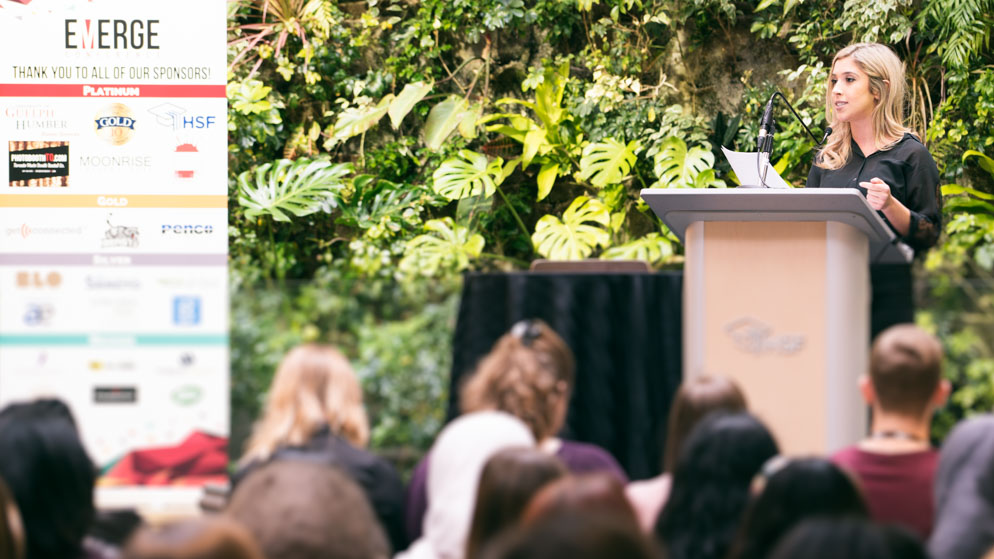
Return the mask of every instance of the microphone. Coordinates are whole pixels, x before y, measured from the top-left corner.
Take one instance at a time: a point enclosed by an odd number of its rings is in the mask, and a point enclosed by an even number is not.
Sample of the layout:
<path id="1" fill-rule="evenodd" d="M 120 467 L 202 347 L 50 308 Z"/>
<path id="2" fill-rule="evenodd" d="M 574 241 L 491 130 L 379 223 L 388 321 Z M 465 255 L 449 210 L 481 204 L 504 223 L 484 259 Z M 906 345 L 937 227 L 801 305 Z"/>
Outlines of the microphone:
<path id="1" fill-rule="evenodd" d="M 771 153 L 773 136 L 776 132 L 776 128 L 775 121 L 773 117 L 773 108 L 776 97 L 779 92 L 775 92 L 769 99 L 765 107 L 760 123 L 759 133 L 757 139 L 757 152 Z"/>
<path id="2" fill-rule="evenodd" d="M 757 170 L 760 175 L 761 186 L 768 187 L 765 180 L 769 165 L 769 160 L 772 153 L 773 137 L 776 132 L 776 126 L 772 111 L 775 98 L 779 96 L 786 103 L 787 107 L 812 139 L 817 142 L 817 139 L 791 104 L 781 92 L 775 91 L 770 97 L 766 106 L 761 120 L 759 133 L 757 139 Z M 816 147 L 821 146 L 832 132 L 831 128 L 827 127 L 823 138 Z"/>
<path id="3" fill-rule="evenodd" d="M 821 146 L 827 141 L 828 137 L 832 134 L 833 130 L 831 127 L 826 127 L 822 139 L 816 147 L 816 148 Z"/>

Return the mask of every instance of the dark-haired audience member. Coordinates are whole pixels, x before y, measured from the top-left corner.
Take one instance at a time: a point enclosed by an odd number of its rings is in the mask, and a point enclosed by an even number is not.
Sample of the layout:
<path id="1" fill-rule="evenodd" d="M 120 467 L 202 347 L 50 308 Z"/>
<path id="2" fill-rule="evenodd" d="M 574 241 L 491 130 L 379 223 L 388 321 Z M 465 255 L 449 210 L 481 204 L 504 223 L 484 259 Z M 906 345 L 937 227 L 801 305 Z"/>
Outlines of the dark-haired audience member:
<path id="1" fill-rule="evenodd" d="M 841 450 L 832 457 L 833 461 L 854 473 L 862 486 L 872 517 L 879 522 L 900 524 L 910 528 L 926 540 L 931 532 L 934 514 L 933 483 L 939 455 L 931 446 L 929 436 L 933 411 L 945 402 L 950 390 L 948 382 L 942 379 L 942 348 L 938 339 L 914 325 L 902 324 L 888 328 L 877 337 L 872 346 L 869 377 L 861 379 L 860 388 L 873 413 L 870 436 L 856 445 Z"/>
<path id="2" fill-rule="evenodd" d="M 0 479 L 0 558 L 7 559 L 23 559 L 25 551 L 25 539 L 22 521 L 13 496 L 4 482 Z"/>
<path id="3" fill-rule="evenodd" d="M 563 511 L 558 514 L 550 515 L 530 524 L 522 526 L 498 539 L 486 547 L 480 555 L 481 559 L 655 559 L 663 557 L 654 542 L 638 528 L 636 523 L 609 513 L 585 511 Z"/>
<path id="4" fill-rule="evenodd" d="M 759 493 L 747 509 L 728 559 L 765 559 L 783 535 L 796 525 L 808 518 L 819 517 L 847 517 L 868 518 L 867 507 L 859 490 L 845 472 L 828 460 L 821 458 L 788 459 L 777 456 L 764 466 L 759 478 Z"/>
<path id="5" fill-rule="evenodd" d="M 525 511 L 523 517 L 523 523 L 534 523 L 539 519 L 564 513 L 570 511 L 582 511 L 607 513 L 638 526 L 636 514 L 624 494 L 624 486 L 614 477 L 604 472 L 567 476 L 549 484 L 536 494 Z"/>
<path id="6" fill-rule="evenodd" d="M 681 446 L 697 422 L 710 412 L 721 410 L 732 412 L 745 411 L 747 407 L 744 395 L 734 380 L 722 376 L 700 375 L 684 380 L 674 397 L 668 418 L 662 474 L 651 479 L 631 482 L 626 489 L 626 493 L 638 516 L 640 524 L 644 531 L 651 532 L 660 511 L 665 503 L 669 493 L 673 473 Z"/>
<path id="7" fill-rule="evenodd" d="M 505 529 L 517 524 L 530 500 L 541 488 L 550 482 L 566 475 L 566 469 L 557 458 L 534 448 L 522 447 L 502 450 L 488 460 L 481 474 L 467 546 L 466 557 L 476 557 L 484 545 Z"/>
<path id="8" fill-rule="evenodd" d="M 275 461 L 253 470 L 236 488 L 225 513 L 250 531 L 267 559 L 315 559 L 331 557 L 338 559 L 377 559 L 390 557 L 390 549 L 385 535 L 362 489 L 344 471 L 321 464 L 302 461 Z"/>
<path id="9" fill-rule="evenodd" d="M 887 544 L 881 531 L 870 522 L 864 519 L 843 518 L 839 519 L 820 519 L 816 518 L 802 522 L 788 533 L 774 549 L 769 558 L 774 559 L 891 559 Z"/>
<path id="10" fill-rule="evenodd" d="M 369 437 L 369 425 L 362 398 L 362 389 L 347 359 L 330 345 L 305 344 L 290 351 L 280 363 L 269 390 L 263 417 L 254 427 L 238 470 L 231 480 L 234 487 L 253 469 L 271 461 L 300 460 L 320 463 L 346 471 L 365 491 L 395 550 L 403 549 L 407 543 L 403 523 L 403 485 L 396 471 L 390 463 L 366 450 Z"/>
<path id="11" fill-rule="evenodd" d="M 768 430 L 757 418 L 745 413 L 728 414 L 723 412 L 714 412 L 701 420 L 691 433 L 681 450 L 674 474 L 671 493 L 657 520 L 654 533 L 662 543 L 670 559 L 721 559 L 726 555 L 738 528 L 739 522 L 748 501 L 751 481 L 766 461 L 778 453 L 778 445 Z"/>
<path id="12" fill-rule="evenodd" d="M 122 559 L 266 559 L 249 532 L 235 521 L 221 517 L 205 517 L 161 526 L 140 528 L 133 536 L 123 551 Z"/>
<path id="13" fill-rule="evenodd" d="M 10 404 L 0 412 L 0 475 L 13 493 L 23 523 L 26 540 L 26 557 L 30 559 L 71 559 L 99 556 L 99 551 L 84 546 L 84 540 L 95 516 L 93 497 L 96 471 L 80 440 L 72 414 L 63 401 L 43 399 L 31 402 Z"/>
<path id="14" fill-rule="evenodd" d="M 497 341 L 462 387 L 460 394 L 460 406 L 463 413 L 491 410 L 502 411 L 515 416 L 528 425 L 540 449 L 558 457 L 571 473 L 608 472 L 624 483 L 628 481 L 623 469 L 607 451 L 593 444 L 561 439 L 556 436 L 564 425 L 575 375 L 574 356 L 564 340 L 544 322 L 539 320 L 524 320 L 517 323 Z M 429 504 L 426 486 L 431 460 L 430 452 L 415 468 L 408 488 L 405 509 L 405 524 L 408 537 L 413 539 L 420 535 L 424 516 Z"/>
<path id="15" fill-rule="evenodd" d="M 466 555 L 468 536 L 481 474 L 488 460 L 499 451 L 512 447 L 535 446 L 534 438 L 527 426 L 519 419 L 507 413 L 495 411 L 486 411 L 461 415 L 442 430 L 430 451 L 433 460 L 427 483 L 429 498 L 422 536 L 406 551 L 398 555 L 396 559 L 463 559 Z"/>
<path id="16" fill-rule="evenodd" d="M 936 508 L 937 512 L 935 526 L 928 546 L 934 559 L 972 559 L 980 557 L 994 546 L 994 416 L 987 415 L 968 419 L 957 425 L 946 439 L 943 445 L 935 485 Z"/>

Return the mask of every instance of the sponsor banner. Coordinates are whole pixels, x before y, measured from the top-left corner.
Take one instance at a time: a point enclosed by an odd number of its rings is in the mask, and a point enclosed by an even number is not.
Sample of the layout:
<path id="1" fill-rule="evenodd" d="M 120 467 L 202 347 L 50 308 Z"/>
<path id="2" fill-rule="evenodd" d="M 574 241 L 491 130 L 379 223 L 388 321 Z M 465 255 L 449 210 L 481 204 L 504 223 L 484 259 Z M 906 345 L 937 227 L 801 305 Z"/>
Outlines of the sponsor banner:
<path id="1" fill-rule="evenodd" d="M 43 208 L 0 209 L 0 254 L 37 254 L 62 253 L 67 245 L 77 248 L 81 254 L 104 253 L 145 254 L 225 254 L 227 250 L 227 216 L 225 210 L 211 209 L 188 209 L 181 211 L 167 209 L 126 207 L 102 209 Z"/>
<path id="2" fill-rule="evenodd" d="M 42 396 L 56 395 L 67 402 L 82 425 L 82 436 L 92 457 L 103 470 L 134 448 L 180 444 L 192 431 L 225 434 L 228 420 L 227 379 L 218 378 L 215 372 L 228 370 L 228 350 L 225 344 L 192 346 L 178 345 L 123 347 L 78 345 L 53 348 L 42 346 L 3 346 L 0 357 L 0 405 Z M 133 389 L 134 404 L 122 401 Z M 115 394 L 108 390 L 123 390 Z"/>
<path id="3" fill-rule="evenodd" d="M 140 97 L 149 98 L 226 98 L 226 87 L 219 85 L 147 85 L 101 85 L 95 83 L 91 85 L 63 84 L 9 84 L 0 84 L 0 97 L 63 97 L 110 98 Z"/>
<path id="4" fill-rule="evenodd" d="M 216 163 L 227 158 L 226 103 L 224 99 L 192 99 L 169 101 L 145 99 L 115 101 L 55 99 L 46 101 L 19 98 L 4 107 L 4 99 L 0 98 L 0 138 L 8 138 L 0 147 L 0 156 L 5 161 L 0 167 L 0 194 L 96 194 L 114 193 L 144 195 L 227 195 L 226 165 Z"/>
<path id="5" fill-rule="evenodd" d="M 92 0 L 72 2 L 57 0 L 36 0 L 23 8 L 7 2 L 0 20 L 0 52 L 17 54 L 6 58 L 0 70 L 0 84 L 88 85 L 93 88 L 104 87 L 123 88 L 127 86 L 222 86 L 226 83 L 226 3 L 222 0 L 177 0 L 165 6 L 130 0 Z M 188 96 L 207 97 L 212 96 L 199 91 Z M 30 93 L 23 96 L 45 95 Z"/>
<path id="6" fill-rule="evenodd" d="M 160 208 L 226 208 L 228 201 L 227 196 L 193 195 L 185 196 L 177 195 L 65 195 L 51 196 L 47 194 L 0 194 L 0 211 L 4 208 Z"/>

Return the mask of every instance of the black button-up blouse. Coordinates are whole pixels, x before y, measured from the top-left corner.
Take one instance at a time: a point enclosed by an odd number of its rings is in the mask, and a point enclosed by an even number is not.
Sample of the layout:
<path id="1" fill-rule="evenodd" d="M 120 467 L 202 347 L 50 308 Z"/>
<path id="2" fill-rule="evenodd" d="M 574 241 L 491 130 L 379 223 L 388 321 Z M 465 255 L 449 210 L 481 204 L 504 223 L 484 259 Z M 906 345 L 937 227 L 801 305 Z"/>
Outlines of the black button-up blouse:
<path id="1" fill-rule="evenodd" d="M 900 238 L 917 252 L 935 245 L 941 232 L 941 195 L 939 191 L 939 173 L 935 162 L 925 146 L 912 135 L 907 133 L 890 149 L 875 152 L 866 158 L 854 140 L 850 157 L 843 167 L 831 171 L 812 164 L 806 187 L 842 188 L 847 187 L 857 188 L 865 195 L 867 191 L 858 184 L 878 177 L 890 187 L 892 196 L 909 209 L 911 214 L 909 232 Z M 881 211 L 877 213 L 894 230 Z"/>

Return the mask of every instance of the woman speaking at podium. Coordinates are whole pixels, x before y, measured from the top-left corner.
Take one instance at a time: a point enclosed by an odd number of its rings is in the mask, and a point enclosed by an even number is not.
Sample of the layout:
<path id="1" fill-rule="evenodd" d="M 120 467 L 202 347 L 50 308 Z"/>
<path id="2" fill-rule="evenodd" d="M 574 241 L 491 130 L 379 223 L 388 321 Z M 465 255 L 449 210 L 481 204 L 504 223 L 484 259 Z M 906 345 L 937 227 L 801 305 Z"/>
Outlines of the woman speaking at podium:
<path id="1" fill-rule="evenodd" d="M 841 49 L 833 59 L 826 96 L 826 117 L 832 130 L 823 148 L 818 152 L 807 181 L 807 187 L 859 188 L 900 239 L 918 253 L 937 243 L 941 228 L 941 201 L 937 166 L 926 147 L 903 123 L 906 89 L 903 65 L 897 55 L 887 46 L 874 43 L 857 43 Z M 913 321 L 913 306 L 911 295 L 910 266 L 873 266 L 874 334 L 891 323 Z"/>

